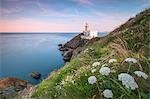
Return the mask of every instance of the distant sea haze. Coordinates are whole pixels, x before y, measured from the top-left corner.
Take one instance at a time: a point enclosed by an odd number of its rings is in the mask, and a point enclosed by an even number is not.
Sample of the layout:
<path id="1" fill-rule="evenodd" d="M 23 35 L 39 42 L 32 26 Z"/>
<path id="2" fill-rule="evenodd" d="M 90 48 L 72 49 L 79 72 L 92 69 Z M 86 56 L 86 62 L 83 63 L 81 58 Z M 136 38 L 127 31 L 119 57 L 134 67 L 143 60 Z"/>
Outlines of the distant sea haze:
<path id="1" fill-rule="evenodd" d="M 58 49 L 58 44 L 62 44 L 66 42 L 75 36 L 79 34 L 77 33 L 0 33 L 0 78 L 9 77 L 16 77 L 21 79 L 26 80 L 33 84 L 36 84 L 40 82 L 39 80 L 36 80 L 29 76 L 29 73 L 35 71 L 36 71 L 42 74 L 42 79 L 44 79 L 48 74 L 54 70 L 56 70 L 65 65 L 64 64 L 63 58 L 60 51 Z M 104 36 L 108 34 L 106 32 L 102 32 L 98 34 L 100 35 L 98 36 Z"/>

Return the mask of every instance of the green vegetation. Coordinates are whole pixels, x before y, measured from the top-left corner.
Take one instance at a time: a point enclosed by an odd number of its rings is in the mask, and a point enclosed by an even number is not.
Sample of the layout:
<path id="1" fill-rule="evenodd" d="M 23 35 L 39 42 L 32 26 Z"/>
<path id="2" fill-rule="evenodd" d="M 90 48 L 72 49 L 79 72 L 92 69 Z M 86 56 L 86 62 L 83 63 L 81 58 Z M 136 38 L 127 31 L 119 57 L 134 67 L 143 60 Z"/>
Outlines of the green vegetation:
<path id="1" fill-rule="evenodd" d="M 134 71 L 142 71 L 148 75 L 149 75 L 149 63 L 150 61 L 148 53 L 149 51 L 150 37 L 149 25 L 150 21 L 150 17 L 147 13 L 150 13 L 150 9 L 148 9 L 138 15 L 142 17 L 140 17 L 135 18 L 135 23 L 130 26 L 125 28 L 118 31 L 113 35 L 111 34 L 101 39 L 95 43 L 91 45 L 88 45 L 84 47 L 82 52 L 75 58 L 73 59 L 62 68 L 56 73 L 49 78 L 49 79 L 42 82 L 41 82 L 31 96 L 37 99 L 105 99 L 103 92 L 106 88 L 112 90 L 113 94 L 113 99 L 148 99 L 148 96 L 150 92 L 150 86 L 149 81 L 150 83 L 150 76 L 146 79 L 139 77 L 134 74 Z M 138 86 L 139 87 L 134 90 L 129 89 L 131 88 L 126 88 L 118 79 L 118 75 L 121 73 L 126 73 L 128 72 L 134 79 Z M 109 69 L 110 67 L 110 72 L 108 76 L 106 76 L 102 75 L 99 71 L 102 67 L 102 65 L 106 64 L 107 62 Z M 132 57 L 136 59 L 137 61 L 136 63 L 130 64 L 124 61 L 127 57 Z M 88 79 L 90 76 L 94 76 L 97 78 L 97 82 L 93 84 L 89 84 Z M 100 62 L 100 65 L 99 65 L 95 67 L 96 71 L 95 72 L 91 72 L 93 66 L 91 65 L 95 62 Z M 117 61 L 118 62 L 110 63 L 109 62 L 110 59 L 116 59 Z M 143 17 L 142 13 L 146 13 Z"/>

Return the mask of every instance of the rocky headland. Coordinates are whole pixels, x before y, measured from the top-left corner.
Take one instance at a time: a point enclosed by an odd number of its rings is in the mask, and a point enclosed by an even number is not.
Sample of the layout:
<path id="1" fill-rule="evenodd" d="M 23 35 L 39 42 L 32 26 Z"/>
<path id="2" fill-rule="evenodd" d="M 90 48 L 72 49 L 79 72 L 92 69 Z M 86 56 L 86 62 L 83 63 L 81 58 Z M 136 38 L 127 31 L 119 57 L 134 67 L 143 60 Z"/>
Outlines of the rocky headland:
<path id="1" fill-rule="evenodd" d="M 48 99 L 46 98 L 53 99 L 103 99 L 104 95 L 103 91 L 106 89 L 112 90 L 111 96 L 115 99 L 148 99 L 150 91 L 150 85 L 149 83 L 150 79 L 149 75 L 150 65 L 150 53 L 149 55 L 150 48 L 149 43 L 150 45 L 150 38 L 149 40 L 150 32 L 150 24 L 149 26 L 150 20 L 150 9 L 147 9 L 142 12 L 138 14 L 134 17 L 130 19 L 125 23 L 104 37 L 100 37 L 94 38 L 90 40 L 86 39 L 82 39 L 83 32 L 64 44 L 59 44 L 60 48 L 58 49 L 63 52 L 64 60 L 68 63 L 63 67 L 57 71 L 54 72 L 39 84 L 33 87 L 31 87 L 22 94 L 20 92 L 19 99 L 33 98 L 38 99 Z M 128 87 L 122 85 L 121 81 L 118 81 L 117 76 L 121 73 L 127 73 L 131 76 L 133 82 L 137 82 L 134 90 L 132 90 Z M 102 75 L 100 69 L 105 66 L 110 68 L 109 76 Z M 144 79 L 135 75 L 134 71 L 139 71 L 143 72 L 148 75 Z M 123 61 L 129 57 L 130 57 L 136 60 L 135 64 L 133 64 L 130 67 L 127 62 Z M 96 80 L 88 80 L 92 76 L 96 77 Z M 117 62 L 112 63 L 111 64 L 112 60 Z M 131 86 L 133 83 L 132 84 L 128 86 Z"/>
<path id="2" fill-rule="evenodd" d="M 65 63 L 66 62 L 68 62 L 72 59 L 71 58 L 75 57 L 82 51 L 83 47 L 90 43 L 93 43 L 99 40 L 101 38 L 97 37 L 92 39 L 84 39 L 80 37 L 84 34 L 82 33 L 79 34 L 73 38 L 69 41 L 64 44 L 59 44 L 58 47 L 59 45 L 59 50 L 62 51 L 63 54 L 62 54 L 64 58 Z"/>

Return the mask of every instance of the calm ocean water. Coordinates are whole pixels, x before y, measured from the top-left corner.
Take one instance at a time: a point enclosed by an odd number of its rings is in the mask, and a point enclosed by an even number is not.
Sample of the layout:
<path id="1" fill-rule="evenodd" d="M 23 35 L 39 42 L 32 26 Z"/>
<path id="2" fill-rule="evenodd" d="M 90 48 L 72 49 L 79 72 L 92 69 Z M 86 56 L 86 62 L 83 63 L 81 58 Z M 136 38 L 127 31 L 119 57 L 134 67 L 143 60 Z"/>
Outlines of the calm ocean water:
<path id="1" fill-rule="evenodd" d="M 29 76 L 29 73 L 33 71 L 37 71 L 41 73 L 42 74 L 42 78 L 45 78 L 48 74 L 54 70 L 58 69 L 64 65 L 63 56 L 62 58 L 61 53 L 58 49 L 58 47 L 57 45 L 61 43 L 64 43 L 74 37 L 78 33 L 50 33 L 46 34 L 40 33 L 31 34 L 27 33 L 20 34 L 14 33 L 0 33 L 0 78 L 9 77 L 16 77 L 21 79 L 26 80 L 33 84 L 36 84 L 40 82 L 39 80 L 36 80 Z M 102 36 L 106 35 L 106 33 L 100 33 L 100 36 Z"/>

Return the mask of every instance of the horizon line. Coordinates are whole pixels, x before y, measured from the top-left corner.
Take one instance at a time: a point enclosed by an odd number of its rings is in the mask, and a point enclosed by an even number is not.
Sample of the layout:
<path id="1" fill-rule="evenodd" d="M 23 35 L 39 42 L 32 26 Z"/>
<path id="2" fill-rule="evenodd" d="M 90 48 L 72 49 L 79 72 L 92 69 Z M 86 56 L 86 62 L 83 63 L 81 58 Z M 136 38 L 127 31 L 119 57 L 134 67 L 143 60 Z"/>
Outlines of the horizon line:
<path id="1" fill-rule="evenodd" d="M 0 34 L 7 33 L 29 33 L 27 34 L 32 33 L 83 33 L 81 32 L 0 32 Z M 110 33 L 107 31 L 101 31 L 99 32 L 98 30 L 98 33 L 103 32 L 105 32 Z"/>

